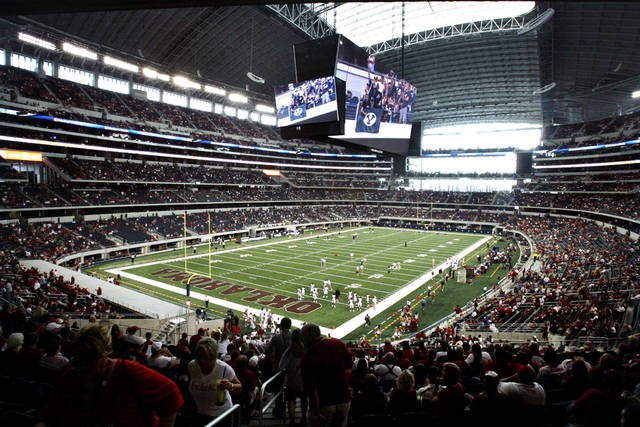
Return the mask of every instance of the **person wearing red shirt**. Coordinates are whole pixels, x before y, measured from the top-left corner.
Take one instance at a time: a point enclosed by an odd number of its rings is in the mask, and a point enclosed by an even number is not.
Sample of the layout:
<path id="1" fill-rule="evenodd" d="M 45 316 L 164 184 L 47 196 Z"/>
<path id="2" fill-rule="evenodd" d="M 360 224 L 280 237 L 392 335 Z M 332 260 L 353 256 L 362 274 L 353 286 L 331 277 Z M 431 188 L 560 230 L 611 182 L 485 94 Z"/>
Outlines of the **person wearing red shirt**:
<path id="1" fill-rule="evenodd" d="M 106 356 L 109 348 L 108 334 L 96 325 L 82 329 L 72 346 L 73 366 L 65 372 L 58 382 L 44 411 L 43 420 L 47 426 L 76 426 L 99 425 L 170 427 L 174 425 L 177 413 L 184 401 L 179 389 L 172 380 L 137 362 L 123 359 L 114 359 Z"/>
<path id="2" fill-rule="evenodd" d="M 320 329 L 316 324 L 307 323 L 301 329 L 301 338 L 306 348 L 301 360 L 301 369 L 304 387 L 309 397 L 309 424 L 313 427 L 322 427 L 326 426 L 343 427 L 347 425 L 351 397 L 347 372 L 352 368 L 352 358 L 351 354 L 343 342 L 334 338 L 326 338 L 321 335 Z"/>

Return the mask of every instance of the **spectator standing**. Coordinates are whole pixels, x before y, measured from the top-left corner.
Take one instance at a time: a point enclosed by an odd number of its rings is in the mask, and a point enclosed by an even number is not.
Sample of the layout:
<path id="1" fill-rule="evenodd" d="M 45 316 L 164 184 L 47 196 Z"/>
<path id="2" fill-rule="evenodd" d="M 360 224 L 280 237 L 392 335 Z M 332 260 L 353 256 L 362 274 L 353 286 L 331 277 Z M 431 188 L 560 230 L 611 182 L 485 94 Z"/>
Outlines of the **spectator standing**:
<path id="1" fill-rule="evenodd" d="M 304 390 L 301 367 L 301 360 L 304 348 L 300 335 L 300 329 L 294 329 L 291 333 L 291 341 L 289 346 L 285 351 L 279 363 L 279 369 L 285 372 L 285 398 L 288 410 L 290 427 L 294 425 L 295 415 L 296 400 L 300 398 L 301 416 L 301 424 L 305 424 L 308 407 L 308 399 Z"/>
<path id="2" fill-rule="evenodd" d="M 213 338 L 205 337 L 199 340 L 194 353 L 196 358 L 187 364 L 190 379 L 189 391 L 196 405 L 197 413 L 196 420 L 193 421 L 194 425 L 205 425 L 216 417 L 232 407 L 232 400 L 230 392 L 236 395 L 242 393 L 242 385 L 231 366 L 218 359 L 218 344 Z M 217 402 L 218 392 L 220 392 L 221 399 Z M 233 425 L 230 422 L 224 425 Z"/>
<path id="3" fill-rule="evenodd" d="M 290 330 L 291 326 L 291 320 L 287 317 L 283 317 L 279 323 L 280 331 L 271 338 L 267 351 L 267 355 L 269 359 L 270 366 L 274 374 L 278 367 L 282 356 L 289 345 L 291 340 L 291 334 Z M 276 400 L 274 407 L 274 416 L 277 418 L 284 418 L 284 402 L 281 397 Z M 275 393 L 279 392 L 282 388 L 285 379 L 277 379 L 272 382 L 273 386 L 271 390 Z"/>
<path id="4" fill-rule="evenodd" d="M 350 352 L 342 341 L 334 338 L 326 338 L 321 335 L 320 329 L 317 325 L 309 323 L 303 326 L 301 330 L 301 339 L 306 349 L 301 361 L 301 368 L 304 386 L 309 396 L 309 424 L 313 427 L 343 427 L 347 425 L 351 396 L 347 377 L 352 365 L 352 358 Z"/>
<path id="5" fill-rule="evenodd" d="M 44 412 L 43 419 L 48 426 L 128 425 L 165 427 L 174 425 L 176 415 L 184 401 L 175 383 L 166 377 L 139 363 L 123 359 L 114 359 L 107 356 L 109 345 L 108 335 L 97 325 L 81 330 L 72 346 L 72 358 L 73 364 L 63 375 L 57 385 Z"/>

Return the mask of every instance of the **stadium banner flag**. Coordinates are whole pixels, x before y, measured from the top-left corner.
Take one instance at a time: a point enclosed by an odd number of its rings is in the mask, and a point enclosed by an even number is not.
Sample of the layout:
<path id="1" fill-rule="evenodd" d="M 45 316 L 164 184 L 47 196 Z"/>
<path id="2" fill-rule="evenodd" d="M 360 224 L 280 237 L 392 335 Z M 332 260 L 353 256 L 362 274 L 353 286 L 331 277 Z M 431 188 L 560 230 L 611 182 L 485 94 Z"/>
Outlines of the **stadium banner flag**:
<path id="1" fill-rule="evenodd" d="M 358 115 L 355 130 L 355 132 L 379 133 L 381 119 L 382 117 L 382 108 L 369 108 L 364 115 L 360 114 Z"/>

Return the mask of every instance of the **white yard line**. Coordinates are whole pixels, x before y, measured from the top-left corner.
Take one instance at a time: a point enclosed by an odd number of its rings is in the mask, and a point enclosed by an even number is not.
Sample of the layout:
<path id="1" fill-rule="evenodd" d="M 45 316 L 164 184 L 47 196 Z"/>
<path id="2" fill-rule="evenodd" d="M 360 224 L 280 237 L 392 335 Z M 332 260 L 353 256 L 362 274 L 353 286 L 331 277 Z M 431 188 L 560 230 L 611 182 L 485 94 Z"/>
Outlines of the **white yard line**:
<path id="1" fill-rule="evenodd" d="M 345 232 L 351 232 L 366 229 L 369 227 L 362 227 L 358 228 L 351 228 L 344 230 L 328 233 L 311 235 L 294 239 L 280 240 L 268 243 L 247 246 L 211 253 L 216 255 L 221 254 L 225 254 L 240 251 L 249 250 L 255 248 L 265 247 L 283 244 L 290 244 L 293 242 L 301 241 L 338 234 Z M 181 256 L 182 257 L 176 258 L 131 265 L 110 270 L 105 270 L 108 272 L 119 272 L 134 268 L 143 267 L 154 265 L 176 262 L 180 261 L 184 261 L 185 257 Z M 188 259 L 195 258 L 209 257 L 209 252 L 204 254 L 187 256 Z"/>

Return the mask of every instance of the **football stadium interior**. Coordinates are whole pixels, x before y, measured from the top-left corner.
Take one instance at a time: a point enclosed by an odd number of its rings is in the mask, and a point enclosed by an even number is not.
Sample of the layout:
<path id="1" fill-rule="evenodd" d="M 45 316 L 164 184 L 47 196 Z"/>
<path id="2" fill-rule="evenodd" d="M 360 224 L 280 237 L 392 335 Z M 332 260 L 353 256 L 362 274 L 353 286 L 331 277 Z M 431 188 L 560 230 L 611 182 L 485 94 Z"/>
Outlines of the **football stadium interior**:
<path id="1" fill-rule="evenodd" d="M 406 2 L 108 1 L 23 2 L 5 0 L 0 17 L 0 424 L 8 426 L 109 425 L 122 426 L 396 426 L 462 423 L 555 427 L 640 426 L 640 35 L 639 2 Z"/>

